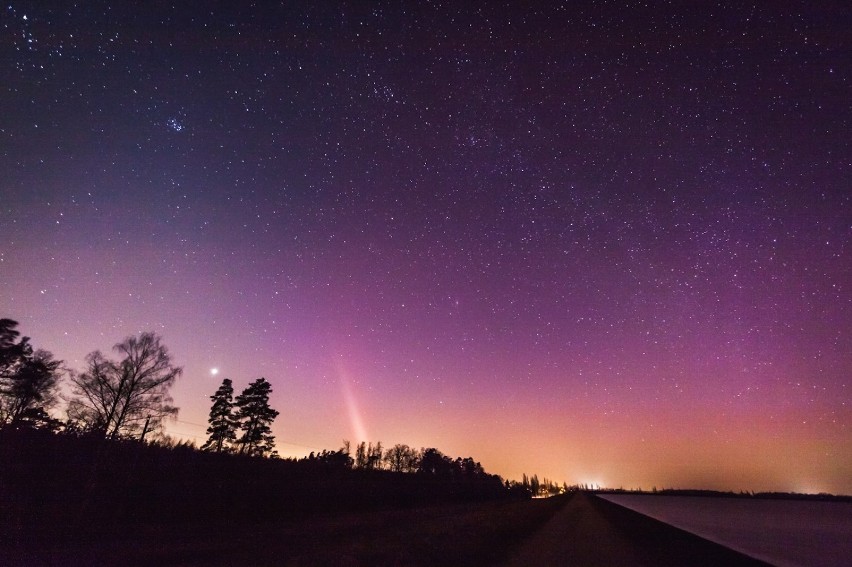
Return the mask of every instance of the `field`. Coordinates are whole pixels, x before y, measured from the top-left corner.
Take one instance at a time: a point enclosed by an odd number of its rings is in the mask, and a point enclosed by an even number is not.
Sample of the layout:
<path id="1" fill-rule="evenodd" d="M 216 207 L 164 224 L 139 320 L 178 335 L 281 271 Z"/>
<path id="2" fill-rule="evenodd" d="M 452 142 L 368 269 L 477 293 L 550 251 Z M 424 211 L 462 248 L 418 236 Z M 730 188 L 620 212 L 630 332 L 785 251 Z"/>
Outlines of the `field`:
<path id="1" fill-rule="evenodd" d="M 16 556 L 0 557 L 0 563 L 7 565 L 376 565 L 490 565 L 502 563 L 511 551 L 548 521 L 567 501 L 563 497 L 545 500 L 507 500 L 469 504 L 440 505 L 401 510 L 374 511 L 278 522 L 191 525 L 170 522 L 166 513 L 161 523 L 144 525 L 122 537 L 112 537 L 100 541 L 96 538 L 83 542 L 62 541 L 57 545 L 47 541 L 20 550 Z"/>

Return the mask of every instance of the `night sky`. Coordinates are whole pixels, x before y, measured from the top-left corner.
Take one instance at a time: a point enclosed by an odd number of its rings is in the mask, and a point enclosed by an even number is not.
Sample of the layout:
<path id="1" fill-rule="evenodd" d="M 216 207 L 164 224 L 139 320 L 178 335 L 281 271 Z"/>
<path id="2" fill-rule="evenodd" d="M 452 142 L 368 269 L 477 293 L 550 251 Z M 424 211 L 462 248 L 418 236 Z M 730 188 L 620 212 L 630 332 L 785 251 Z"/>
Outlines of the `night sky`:
<path id="1" fill-rule="evenodd" d="M 211 395 L 226 376 L 238 392 L 259 375 L 273 383 L 272 406 L 281 412 L 274 427 L 282 456 L 297 456 L 362 440 L 402 443 L 478 459 L 488 471 L 518 480 L 523 472 L 555 480 L 626 487 L 683 487 L 852 493 L 852 11 L 847 2 L 584 2 L 546 3 L 366 2 L 130 2 L 9 2 L 0 16 L 0 314 L 17 320 L 20 331 L 79 371 L 85 355 L 145 329 L 159 332 L 185 374 L 171 392 L 181 411 L 169 434 L 203 443 Z"/>

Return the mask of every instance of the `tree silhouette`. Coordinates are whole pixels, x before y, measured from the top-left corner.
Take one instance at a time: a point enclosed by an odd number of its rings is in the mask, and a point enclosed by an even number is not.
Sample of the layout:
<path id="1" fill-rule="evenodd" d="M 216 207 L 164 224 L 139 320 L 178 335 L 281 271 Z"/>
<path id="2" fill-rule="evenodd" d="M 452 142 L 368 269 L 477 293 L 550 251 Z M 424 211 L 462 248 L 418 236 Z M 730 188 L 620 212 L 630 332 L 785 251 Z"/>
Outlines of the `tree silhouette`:
<path id="1" fill-rule="evenodd" d="M 16 373 L 28 356 L 32 355 L 33 349 L 29 342 L 29 337 L 24 337 L 19 340 L 17 339 L 22 335 L 14 328 L 18 326 L 18 322 L 11 319 L 0 319 L 0 384 L 5 386 L 12 377 Z"/>
<path id="2" fill-rule="evenodd" d="M 138 336 L 130 336 L 113 347 L 122 357 L 119 362 L 110 361 L 99 351 L 95 351 L 86 356 L 87 367 L 84 373 L 71 376 L 74 398 L 69 402 L 68 413 L 70 419 L 81 424 L 83 428 L 111 438 L 134 435 L 146 424 L 149 431 L 158 428 L 165 417 L 177 414 L 177 409 L 171 405 L 172 400 L 168 394 L 171 387 L 182 372 L 182 368 L 173 366 L 167 347 L 163 345 L 159 336 L 149 331 Z"/>
<path id="3" fill-rule="evenodd" d="M 345 447 L 336 451 L 324 450 L 317 454 L 312 453 L 304 460 L 320 463 L 331 469 L 347 470 L 352 468 L 353 460 Z"/>
<path id="4" fill-rule="evenodd" d="M 368 445 L 366 456 L 366 469 L 380 469 L 382 465 L 383 449 L 381 441 L 379 441 L 375 446 L 370 442 Z"/>
<path id="5" fill-rule="evenodd" d="M 531 478 L 529 482 L 530 486 L 530 490 L 533 496 L 540 496 L 541 484 L 536 473 Z"/>
<path id="6" fill-rule="evenodd" d="M 376 469 L 381 469 L 383 465 L 384 450 L 380 441 L 375 445 L 363 441 L 356 446 L 354 464 L 354 468 L 371 470 Z"/>
<path id="7" fill-rule="evenodd" d="M 29 337 L 24 337 L 16 342 L 20 334 L 15 328 L 19 322 L 6 318 L 0 319 L 0 382 L 7 380 L 9 377 L 15 373 L 22 363 L 26 356 L 32 353 L 32 348 L 29 344 Z"/>
<path id="8" fill-rule="evenodd" d="M 385 452 L 384 458 L 387 465 L 390 470 L 396 472 L 416 472 L 418 465 L 418 452 L 414 449 L 405 444 L 396 444 Z"/>
<path id="9" fill-rule="evenodd" d="M 233 414 L 233 387 L 231 379 L 225 378 L 219 388 L 210 398 L 213 402 L 209 415 L 208 440 L 202 445 L 201 449 L 210 451 L 219 452 L 230 449 L 228 445 L 234 442 L 236 438 L 236 429 L 239 424 Z"/>
<path id="10" fill-rule="evenodd" d="M 237 442 L 240 446 L 239 453 L 257 456 L 264 456 L 274 448 L 274 437 L 271 433 L 270 425 L 279 414 L 277 410 L 271 409 L 268 403 L 271 386 L 262 376 L 249 385 L 236 399 L 235 404 L 238 409 L 235 417 L 240 423 L 240 427 L 243 433 Z"/>
<path id="11" fill-rule="evenodd" d="M 42 422 L 47 410 L 56 404 L 58 384 L 61 373 L 61 361 L 55 360 L 50 352 L 43 350 L 39 350 L 31 354 L 27 353 L 16 367 L 15 372 L 5 377 L 0 385 L 0 423 L 14 425 L 28 418 L 33 423 Z M 37 415 L 39 419 L 33 420 Z"/>
<path id="12" fill-rule="evenodd" d="M 49 409 L 57 402 L 57 388 L 61 373 L 61 361 L 54 360 L 50 352 L 43 350 L 33 351 L 27 336 L 17 340 L 20 334 L 15 328 L 18 324 L 15 320 L 0 318 L 0 425 L 17 424 L 23 420 L 30 420 L 32 424 L 45 422 L 41 419 L 37 420 L 30 419 L 43 415 L 49 420 L 45 410 Z"/>
<path id="13" fill-rule="evenodd" d="M 455 465 L 456 469 L 461 473 L 463 477 L 470 478 L 474 478 L 482 476 L 486 474 L 481 464 L 470 457 L 464 458 L 456 458 Z"/>
<path id="14" fill-rule="evenodd" d="M 361 469 L 366 468 L 368 461 L 367 443 L 363 441 L 356 446 L 356 450 L 355 454 L 354 463 L 355 468 Z"/>
<path id="15" fill-rule="evenodd" d="M 427 448 L 422 451 L 421 454 L 418 472 L 433 476 L 444 477 L 452 474 L 453 466 L 452 460 L 437 449 L 433 448 Z"/>

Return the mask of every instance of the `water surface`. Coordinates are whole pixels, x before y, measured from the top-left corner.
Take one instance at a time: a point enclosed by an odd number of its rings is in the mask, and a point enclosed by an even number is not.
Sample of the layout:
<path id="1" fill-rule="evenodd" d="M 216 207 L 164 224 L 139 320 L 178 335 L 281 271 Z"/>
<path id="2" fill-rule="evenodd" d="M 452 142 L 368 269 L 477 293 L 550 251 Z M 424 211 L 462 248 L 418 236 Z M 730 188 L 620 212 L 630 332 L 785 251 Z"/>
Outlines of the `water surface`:
<path id="1" fill-rule="evenodd" d="M 650 495 L 624 494 L 599 495 L 608 500 L 751 556 L 782 567 L 795 566 L 845 567 L 852 564 L 852 502 L 836 502 Z"/>

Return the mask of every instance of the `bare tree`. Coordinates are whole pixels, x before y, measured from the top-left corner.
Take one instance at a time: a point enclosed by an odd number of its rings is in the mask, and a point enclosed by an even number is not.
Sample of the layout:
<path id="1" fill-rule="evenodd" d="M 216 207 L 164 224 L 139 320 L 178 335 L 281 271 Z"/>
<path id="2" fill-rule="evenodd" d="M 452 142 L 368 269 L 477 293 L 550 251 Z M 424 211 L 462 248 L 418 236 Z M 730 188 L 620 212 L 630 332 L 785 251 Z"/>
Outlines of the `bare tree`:
<path id="1" fill-rule="evenodd" d="M 182 368 L 173 366 L 167 347 L 161 343 L 161 338 L 150 331 L 137 336 L 130 336 L 113 347 L 122 358 L 117 362 L 109 360 L 98 350 L 86 356 L 87 368 L 83 373 L 71 376 L 73 396 L 68 408 L 69 418 L 80 423 L 86 428 L 111 438 L 134 435 L 147 423 L 147 431 L 158 429 L 165 417 L 175 415 L 178 410 L 171 405 L 172 401 L 168 391 L 182 372 Z"/>

